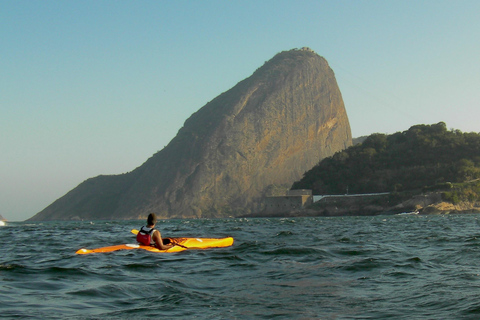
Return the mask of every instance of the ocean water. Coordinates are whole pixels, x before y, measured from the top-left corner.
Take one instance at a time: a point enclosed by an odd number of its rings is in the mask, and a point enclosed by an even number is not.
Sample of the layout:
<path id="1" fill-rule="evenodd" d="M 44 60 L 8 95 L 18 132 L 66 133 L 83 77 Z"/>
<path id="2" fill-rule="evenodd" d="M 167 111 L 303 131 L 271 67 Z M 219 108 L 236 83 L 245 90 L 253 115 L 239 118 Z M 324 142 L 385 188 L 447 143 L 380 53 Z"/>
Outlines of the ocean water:
<path id="1" fill-rule="evenodd" d="M 158 224 L 163 236 L 221 237 L 232 236 L 236 239 L 233 247 L 170 253 L 152 253 L 141 250 L 133 250 L 75 256 L 76 249 L 136 242 L 129 230 L 141 227 L 142 221 L 96 221 L 80 222 L 8 223 L 0 229 L 0 318 L 25 319 L 290 319 L 480 319 L 480 215 L 438 215 L 434 216 L 398 215 L 394 216 L 359 217 L 246 219 L 170 220 Z"/>

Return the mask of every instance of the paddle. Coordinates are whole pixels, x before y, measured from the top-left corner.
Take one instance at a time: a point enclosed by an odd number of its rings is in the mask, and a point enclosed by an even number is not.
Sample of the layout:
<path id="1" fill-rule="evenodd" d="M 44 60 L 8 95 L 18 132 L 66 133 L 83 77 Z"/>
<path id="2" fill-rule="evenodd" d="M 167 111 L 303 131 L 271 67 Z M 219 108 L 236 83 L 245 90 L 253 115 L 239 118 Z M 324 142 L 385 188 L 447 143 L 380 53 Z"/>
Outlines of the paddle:
<path id="1" fill-rule="evenodd" d="M 175 247 L 175 245 L 183 248 L 188 249 L 188 247 L 181 245 L 177 243 L 172 240 L 169 241 L 172 243 Z M 135 229 L 132 229 L 131 232 L 132 233 L 136 235 L 137 235 L 139 231 Z"/>

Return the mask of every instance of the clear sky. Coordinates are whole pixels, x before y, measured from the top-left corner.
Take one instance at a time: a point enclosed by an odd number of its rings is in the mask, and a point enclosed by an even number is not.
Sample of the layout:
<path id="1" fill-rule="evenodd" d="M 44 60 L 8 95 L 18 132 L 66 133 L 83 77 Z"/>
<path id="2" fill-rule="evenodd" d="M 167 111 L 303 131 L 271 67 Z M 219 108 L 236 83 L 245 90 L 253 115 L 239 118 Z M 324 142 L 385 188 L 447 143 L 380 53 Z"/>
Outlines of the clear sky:
<path id="1" fill-rule="evenodd" d="M 118 174 L 133 170 L 166 145 L 175 135 L 189 116 L 217 96 L 250 75 L 278 52 L 306 46 L 326 58 L 335 73 L 345 104 L 354 137 L 376 133 L 392 133 L 405 130 L 413 125 L 446 122 L 448 127 L 468 132 L 480 132 L 480 1 L 454 0 L 323 1 L 319 0 L 163 1 L 47 1 L 0 1 L 0 215 L 14 222 L 29 218 L 88 178 L 103 174 Z"/>

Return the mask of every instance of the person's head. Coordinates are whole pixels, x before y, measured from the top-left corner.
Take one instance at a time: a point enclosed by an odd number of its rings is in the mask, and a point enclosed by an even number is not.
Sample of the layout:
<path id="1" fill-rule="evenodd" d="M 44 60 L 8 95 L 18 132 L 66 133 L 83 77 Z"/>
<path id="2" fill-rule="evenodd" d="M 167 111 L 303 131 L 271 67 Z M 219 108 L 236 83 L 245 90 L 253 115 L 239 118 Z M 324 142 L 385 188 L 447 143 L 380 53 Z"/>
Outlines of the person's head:
<path id="1" fill-rule="evenodd" d="M 150 213 L 148 216 L 147 220 L 147 224 L 151 226 L 154 226 L 156 223 L 156 219 L 157 221 L 155 213 Z"/>

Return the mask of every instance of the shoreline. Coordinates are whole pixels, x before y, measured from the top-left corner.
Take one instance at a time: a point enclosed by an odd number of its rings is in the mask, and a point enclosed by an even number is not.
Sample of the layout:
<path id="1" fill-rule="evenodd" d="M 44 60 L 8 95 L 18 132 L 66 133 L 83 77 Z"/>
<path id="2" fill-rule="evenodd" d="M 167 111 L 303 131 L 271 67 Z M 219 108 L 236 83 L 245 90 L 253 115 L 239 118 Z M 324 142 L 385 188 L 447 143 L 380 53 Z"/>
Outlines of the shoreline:
<path id="1" fill-rule="evenodd" d="M 414 213 L 423 215 L 438 214 L 457 214 L 480 213 L 480 202 L 469 202 L 465 201 L 457 204 L 453 204 L 442 200 L 442 192 L 429 192 L 431 193 L 412 195 L 405 199 L 400 198 L 392 194 L 373 197 L 369 199 L 360 199 L 351 198 L 347 199 L 333 198 L 325 198 L 326 201 L 319 201 L 306 208 L 287 212 L 270 213 L 260 212 L 239 216 L 245 218 L 304 217 L 330 217 L 353 216 L 367 216 L 392 215 Z"/>

